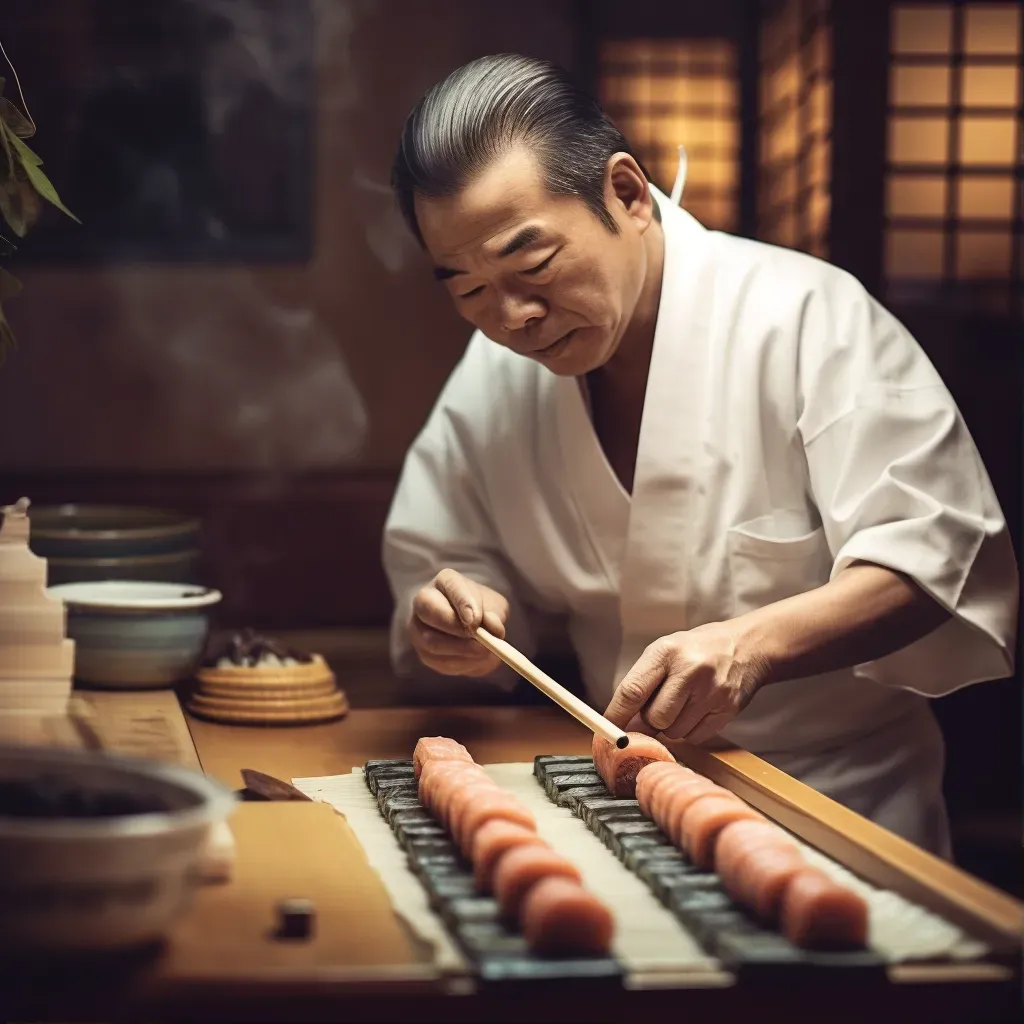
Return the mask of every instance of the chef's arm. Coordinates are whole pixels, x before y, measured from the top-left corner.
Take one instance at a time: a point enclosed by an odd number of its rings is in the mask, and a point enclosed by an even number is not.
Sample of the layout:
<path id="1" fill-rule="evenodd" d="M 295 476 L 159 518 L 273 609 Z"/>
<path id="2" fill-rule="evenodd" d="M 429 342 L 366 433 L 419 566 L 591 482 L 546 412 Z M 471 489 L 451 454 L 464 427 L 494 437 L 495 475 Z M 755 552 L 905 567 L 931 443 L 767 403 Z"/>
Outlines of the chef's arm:
<path id="1" fill-rule="evenodd" d="M 841 669 L 881 658 L 913 643 L 938 628 L 951 614 L 905 574 L 871 563 L 854 561 L 821 587 L 747 613 L 734 620 L 743 638 L 743 645 L 763 659 L 766 683 L 785 681 Z"/>
<path id="2" fill-rule="evenodd" d="M 470 636 L 468 625 L 482 625 L 524 651 L 532 648 L 532 632 L 514 586 L 511 565 L 502 553 L 486 497 L 478 485 L 478 473 L 442 405 L 408 453 L 384 530 L 381 559 L 396 603 L 391 632 L 392 665 L 399 675 L 417 675 L 421 665 L 444 675 L 464 675 L 487 678 L 505 687 L 515 685 L 515 675 Z"/>
<path id="3" fill-rule="evenodd" d="M 662 638 L 650 645 L 618 685 L 604 715 L 624 728 L 639 728 L 642 724 L 671 738 L 700 744 L 718 732 L 752 699 L 760 686 L 825 673 L 882 658 L 918 640 L 941 625 L 950 614 L 906 575 L 872 563 L 853 561 L 824 586 L 727 620 L 709 623 Z"/>

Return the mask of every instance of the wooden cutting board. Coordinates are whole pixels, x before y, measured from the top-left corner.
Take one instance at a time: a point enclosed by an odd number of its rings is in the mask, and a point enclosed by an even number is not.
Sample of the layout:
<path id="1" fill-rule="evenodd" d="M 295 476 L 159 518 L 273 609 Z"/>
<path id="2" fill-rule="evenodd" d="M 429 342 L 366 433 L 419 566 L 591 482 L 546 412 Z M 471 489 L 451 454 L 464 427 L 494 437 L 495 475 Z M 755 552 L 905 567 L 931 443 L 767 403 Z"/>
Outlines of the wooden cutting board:
<path id="1" fill-rule="evenodd" d="M 177 697 L 172 690 L 127 693 L 93 691 L 86 696 L 75 693 L 72 697 L 66 715 L 17 712 L 0 713 L 0 743 L 7 743 L 69 749 L 94 749 L 198 769 L 201 765 Z"/>

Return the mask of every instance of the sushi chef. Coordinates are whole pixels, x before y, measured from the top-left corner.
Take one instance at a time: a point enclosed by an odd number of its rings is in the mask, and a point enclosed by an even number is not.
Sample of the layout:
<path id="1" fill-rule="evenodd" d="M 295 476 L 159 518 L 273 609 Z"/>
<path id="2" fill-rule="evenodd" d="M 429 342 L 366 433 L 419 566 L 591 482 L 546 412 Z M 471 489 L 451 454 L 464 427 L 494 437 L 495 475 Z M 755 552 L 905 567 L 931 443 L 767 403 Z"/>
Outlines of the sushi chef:
<path id="1" fill-rule="evenodd" d="M 396 197 L 440 284 L 475 331 L 407 457 L 386 526 L 382 555 L 396 601 L 392 654 L 400 670 L 419 663 L 442 674 L 500 679 L 499 663 L 470 636 L 479 624 L 530 654 L 538 614 L 565 617 L 591 701 L 618 724 L 674 740 L 735 743 L 917 844 L 947 857 L 951 851 L 942 791 L 944 747 L 928 698 L 1012 673 L 1018 582 L 1006 523 L 978 452 L 950 394 L 913 336 L 849 274 L 807 255 L 707 229 L 651 185 L 628 143 L 598 106 L 551 64 L 504 54 L 472 62 L 429 90 L 405 122 L 393 170 Z"/>

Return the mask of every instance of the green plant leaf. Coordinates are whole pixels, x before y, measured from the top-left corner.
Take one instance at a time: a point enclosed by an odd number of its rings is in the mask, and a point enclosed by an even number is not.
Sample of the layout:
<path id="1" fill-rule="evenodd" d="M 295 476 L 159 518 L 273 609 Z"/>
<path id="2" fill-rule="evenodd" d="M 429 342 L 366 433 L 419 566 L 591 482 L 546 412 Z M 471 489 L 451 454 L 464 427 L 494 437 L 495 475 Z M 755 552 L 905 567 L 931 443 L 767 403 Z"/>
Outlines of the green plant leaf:
<path id="1" fill-rule="evenodd" d="M 69 210 L 60 199 L 54 187 L 40 167 L 42 160 L 19 138 L 7 127 L 6 133 L 15 153 L 20 157 L 22 165 L 33 187 L 44 198 L 81 225 L 80 219 Z"/>
<path id="2" fill-rule="evenodd" d="M 23 138 L 29 138 L 35 134 L 35 126 L 12 102 L 0 96 L 0 116 L 8 125 L 15 134 Z"/>
<path id="3" fill-rule="evenodd" d="M 15 234 L 19 237 L 24 237 L 28 226 L 21 199 L 16 186 L 16 182 L 10 181 L 0 181 L 0 214 Z M 13 192 L 8 186 L 15 186 Z"/>
<path id="4" fill-rule="evenodd" d="M 7 166 L 7 170 L 0 169 L 4 177 L 13 177 L 15 173 L 15 161 L 4 125 L 0 122 L 0 147 L 3 151 Z"/>
<path id="5" fill-rule="evenodd" d="M 0 119 L 0 126 L 4 131 L 12 147 L 15 154 L 26 169 L 30 166 L 39 167 L 42 163 L 42 159 L 25 143 L 18 137 L 6 122 Z"/>

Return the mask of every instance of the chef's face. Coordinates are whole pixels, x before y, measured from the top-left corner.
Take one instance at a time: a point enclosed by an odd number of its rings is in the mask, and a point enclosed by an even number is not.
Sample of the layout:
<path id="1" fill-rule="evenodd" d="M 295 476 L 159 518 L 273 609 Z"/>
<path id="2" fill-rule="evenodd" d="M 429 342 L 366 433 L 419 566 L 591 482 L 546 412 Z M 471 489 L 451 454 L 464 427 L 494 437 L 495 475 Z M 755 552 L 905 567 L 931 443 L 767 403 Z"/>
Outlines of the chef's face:
<path id="1" fill-rule="evenodd" d="M 614 155 L 605 173 L 605 202 L 620 231 L 612 233 L 579 198 L 552 194 L 545 186 L 541 168 L 528 148 L 515 148 L 497 160 L 454 197 L 415 199 L 419 227 L 438 279 L 444 282 L 461 316 L 495 342 L 539 362 L 560 375 L 582 375 L 604 364 L 616 351 L 636 311 L 648 265 L 643 236 L 653 220 L 653 200 L 637 163 L 627 154 Z"/>

